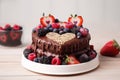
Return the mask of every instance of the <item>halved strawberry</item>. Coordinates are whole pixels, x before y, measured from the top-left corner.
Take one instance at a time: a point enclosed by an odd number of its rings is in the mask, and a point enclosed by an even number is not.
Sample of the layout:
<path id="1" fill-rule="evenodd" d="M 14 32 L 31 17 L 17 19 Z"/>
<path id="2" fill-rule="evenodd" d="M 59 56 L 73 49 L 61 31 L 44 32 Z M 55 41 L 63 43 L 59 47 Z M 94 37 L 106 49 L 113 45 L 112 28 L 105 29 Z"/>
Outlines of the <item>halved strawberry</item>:
<path id="1" fill-rule="evenodd" d="M 12 40 L 17 40 L 20 36 L 20 34 L 16 32 L 10 32 L 10 36 Z"/>
<path id="2" fill-rule="evenodd" d="M 81 26 L 83 22 L 83 20 L 82 16 L 79 16 L 75 15 L 75 16 L 70 15 L 72 16 L 68 18 L 68 22 L 72 22 L 73 24 L 77 26 Z"/>
<path id="3" fill-rule="evenodd" d="M 40 23 L 45 27 L 49 24 L 51 24 L 55 22 L 55 19 L 53 15 L 50 14 L 47 16 L 42 15 L 44 16 L 40 18 Z"/>
<path id="4" fill-rule="evenodd" d="M 0 41 L 2 41 L 4 43 L 8 42 L 7 41 L 7 36 L 8 35 L 4 34 L 0 36 Z"/>
<path id="5" fill-rule="evenodd" d="M 73 56 L 67 56 L 67 58 L 66 60 L 67 64 L 70 64 L 68 65 L 73 64 L 79 64 L 80 62 Z"/>
<path id="6" fill-rule="evenodd" d="M 119 54 L 120 50 L 120 46 L 119 45 L 115 40 L 110 40 L 112 41 L 107 42 L 102 48 L 100 51 L 101 55 L 114 57 L 115 56 L 118 54 Z"/>

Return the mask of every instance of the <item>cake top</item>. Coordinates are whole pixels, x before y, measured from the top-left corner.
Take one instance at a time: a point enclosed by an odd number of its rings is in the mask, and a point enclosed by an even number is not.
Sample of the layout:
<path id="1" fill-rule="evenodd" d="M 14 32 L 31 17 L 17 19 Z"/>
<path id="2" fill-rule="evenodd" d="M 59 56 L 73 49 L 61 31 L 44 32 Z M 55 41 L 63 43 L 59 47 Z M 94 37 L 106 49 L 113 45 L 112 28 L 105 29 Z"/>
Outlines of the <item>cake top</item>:
<path id="1" fill-rule="evenodd" d="M 69 20 L 62 22 L 64 21 L 61 21 L 53 16 L 54 15 L 49 14 L 48 16 L 43 15 L 40 19 L 40 24 L 36 27 L 33 29 L 33 33 L 38 33 L 36 34 L 40 37 L 47 36 L 47 37 L 51 38 L 53 37 L 49 37 L 52 33 L 53 36 L 58 35 L 59 35 L 60 38 L 62 38 L 61 34 L 62 35 L 66 37 L 66 33 L 69 33 L 68 37 L 69 36 L 75 37 L 72 35 L 76 35 L 74 36 L 79 39 L 83 37 L 85 37 L 89 34 L 89 30 L 86 28 L 84 28 L 82 24 L 83 24 L 83 20 L 82 16 L 77 16 L 75 13 L 74 17 L 72 14 L 68 19 Z M 65 42 L 61 42 L 59 43 L 63 43 Z"/>

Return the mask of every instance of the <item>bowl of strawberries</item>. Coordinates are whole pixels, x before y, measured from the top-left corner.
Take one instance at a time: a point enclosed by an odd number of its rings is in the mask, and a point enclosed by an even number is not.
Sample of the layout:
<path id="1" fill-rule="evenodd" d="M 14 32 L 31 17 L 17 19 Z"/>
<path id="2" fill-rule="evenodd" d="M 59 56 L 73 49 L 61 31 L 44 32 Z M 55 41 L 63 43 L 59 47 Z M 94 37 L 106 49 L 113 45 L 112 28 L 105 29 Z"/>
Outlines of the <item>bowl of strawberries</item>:
<path id="1" fill-rule="evenodd" d="M 0 44 L 6 46 L 16 46 L 21 45 L 22 41 L 21 43 L 21 39 L 23 31 L 22 29 L 23 29 L 21 26 L 16 24 L 12 26 L 9 24 L 7 24 L 3 27 L 0 26 Z"/>

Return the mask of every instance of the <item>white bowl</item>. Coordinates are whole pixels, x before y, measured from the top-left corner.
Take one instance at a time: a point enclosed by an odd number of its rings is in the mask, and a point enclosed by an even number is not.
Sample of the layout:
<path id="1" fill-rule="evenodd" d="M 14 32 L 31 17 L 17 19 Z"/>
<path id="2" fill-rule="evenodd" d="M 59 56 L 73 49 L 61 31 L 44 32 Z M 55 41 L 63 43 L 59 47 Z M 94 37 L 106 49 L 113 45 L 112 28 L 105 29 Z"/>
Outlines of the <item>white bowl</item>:
<path id="1" fill-rule="evenodd" d="M 68 65 L 54 65 L 42 64 L 31 61 L 25 58 L 23 54 L 22 57 L 22 66 L 27 69 L 31 71 L 44 74 L 53 75 L 69 75 L 81 73 L 87 72 L 92 70 L 98 67 L 99 63 L 99 57 L 97 53 L 96 59 L 95 57 L 93 60 L 92 60 L 85 63 L 78 64 Z"/>

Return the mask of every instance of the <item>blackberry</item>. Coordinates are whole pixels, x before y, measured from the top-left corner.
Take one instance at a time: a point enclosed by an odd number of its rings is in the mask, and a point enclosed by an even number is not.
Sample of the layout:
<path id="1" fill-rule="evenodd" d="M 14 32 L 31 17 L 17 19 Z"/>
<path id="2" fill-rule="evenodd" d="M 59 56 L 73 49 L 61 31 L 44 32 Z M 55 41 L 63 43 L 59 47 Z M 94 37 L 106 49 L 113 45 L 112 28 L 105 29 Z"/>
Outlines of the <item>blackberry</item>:
<path id="1" fill-rule="evenodd" d="M 25 49 L 23 52 L 24 56 L 27 58 L 29 54 L 33 52 L 33 50 L 29 49 Z"/>
<path id="2" fill-rule="evenodd" d="M 81 33 L 79 31 L 76 36 L 79 40 L 81 37 Z"/>
<path id="3" fill-rule="evenodd" d="M 38 29 L 38 35 L 39 37 L 44 36 L 46 35 L 46 31 L 43 29 Z"/>
<path id="4" fill-rule="evenodd" d="M 52 57 L 50 55 L 49 57 L 44 55 L 39 58 L 39 63 L 46 64 L 51 64 Z"/>
<path id="5" fill-rule="evenodd" d="M 89 59 L 88 55 L 84 53 L 85 54 L 82 54 L 79 58 L 79 60 L 81 63 L 89 61 Z"/>
<path id="6" fill-rule="evenodd" d="M 55 19 L 55 23 L 58 23 L 59 21 L 59 19 Z"/>

